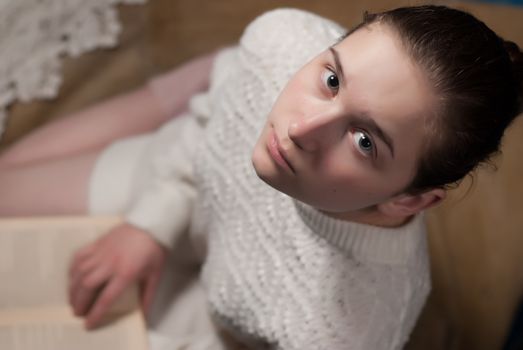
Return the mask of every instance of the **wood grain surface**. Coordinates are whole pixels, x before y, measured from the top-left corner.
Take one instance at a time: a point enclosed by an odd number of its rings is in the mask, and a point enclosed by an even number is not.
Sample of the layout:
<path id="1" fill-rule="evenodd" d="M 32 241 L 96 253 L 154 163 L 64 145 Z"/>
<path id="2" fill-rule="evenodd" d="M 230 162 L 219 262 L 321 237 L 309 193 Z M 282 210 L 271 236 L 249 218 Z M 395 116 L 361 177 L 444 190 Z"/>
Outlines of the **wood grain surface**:
<path id="1" fill-rule="evenodd" d="M 432 265 L 433 291 L 417 325 L 407 349 L 439 350 L 470 349 L 486 350 L 499 349 L 503 341 L 514 309 L 523 291 L 523 120 L 517 120 L 505 139 L 502 156 L 495 158 L 495 166 L 481 168 L 476 174 L 450 193 L 450 198 L 442 205 L 429 213 L 429 237 Z M 11 117 L 6 134 L 0 145 L 4 147 L 39 125 L 114 95 L 137 87 L 151 77 L 195 56 L 236 42 L 246 24 L 259 14 L 269 9 L 285 6 L 304 8 L 329 17 L 349 27 L 357 23 L 365 10 L 376 11 L 419 2 L 414 1 L 310 0 L 225 0 L 221 1 L 199 0 L 149 0 L 145 6 L 122 6 L 119 13 L 124 25 L 119 48 L 89 53 L 78 58 L 65 60 L 63 69 L 65 78 L 58 98 L 51 101 L 39 101 L 27 104 L 16 104 L 10 108 Z M 523 8 L 468 2 L 438 2 L 471 11 L 502 36 L 523 46 Z"/>

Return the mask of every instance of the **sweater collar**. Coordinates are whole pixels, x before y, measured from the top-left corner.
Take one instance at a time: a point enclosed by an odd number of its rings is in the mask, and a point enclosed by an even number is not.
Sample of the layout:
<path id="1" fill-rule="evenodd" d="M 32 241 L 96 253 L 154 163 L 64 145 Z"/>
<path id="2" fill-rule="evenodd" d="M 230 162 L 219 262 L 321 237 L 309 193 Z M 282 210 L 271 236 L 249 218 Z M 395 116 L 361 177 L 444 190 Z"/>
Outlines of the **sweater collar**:
<path id="1" fill-rule="evenodd" d="M 423 214 L 418 214 L 407 223 L 399 227 L 389 228 L 357 223 L 333 218 L 306 204 L 297 200 L 293 199 L 297 212 L 305 224 L 316 234 L 322 237 L 334 246 L 351 256 L 357 259 L 389 264 L 406 264 L 412 259 L 414 254 L 423 254 L 427 249 L 425 224 Z"/>

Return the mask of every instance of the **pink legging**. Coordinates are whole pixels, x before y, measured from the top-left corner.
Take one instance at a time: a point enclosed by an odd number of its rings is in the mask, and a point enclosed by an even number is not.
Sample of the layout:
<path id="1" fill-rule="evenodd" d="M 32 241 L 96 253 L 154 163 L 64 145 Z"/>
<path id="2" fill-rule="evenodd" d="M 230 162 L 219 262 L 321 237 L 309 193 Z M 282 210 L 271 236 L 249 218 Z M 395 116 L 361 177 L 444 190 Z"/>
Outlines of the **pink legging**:
<path id="1" fill-rule="evenodd" d="M 185 111 L 190 97 L 208 87 L 209 75 L 215 53 L 192 60 L 182 66 L 153 79 L 145 86 L 134 91 L 121 95 L 54 121 L 36 130 L 0 153 L 0 216 L 48 215 L 67 214 L 86 214 L 88 209 L 88 186 L 93 167 L 101 151 L 109 144 L 118 139 L 155 130 L 173 117 Z"/>

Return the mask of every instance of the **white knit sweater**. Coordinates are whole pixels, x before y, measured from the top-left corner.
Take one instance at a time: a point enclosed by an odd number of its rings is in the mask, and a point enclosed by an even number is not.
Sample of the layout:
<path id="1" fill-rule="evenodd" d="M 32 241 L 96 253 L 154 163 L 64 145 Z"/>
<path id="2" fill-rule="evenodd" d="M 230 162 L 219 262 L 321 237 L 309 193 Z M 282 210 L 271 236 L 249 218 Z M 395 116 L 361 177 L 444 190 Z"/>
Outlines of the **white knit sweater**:
<path id="1" fill-rule="evenodd" d="M 296 350 L 361 350 L 400 349 L 405 344 L 428 294 L 430 286 L 427 249 L 423 219 L 420 215 L 401 228 L 389 229 L 336 220 L 269 187 L 256 176 L 250 158 L 253 146 L 275 99 L 292 74 L 314 56 L 335 42 L 345 30 L 333 22 L 300 10 L 283 9 L 269 12 L 257 19 L 247 27 L 238 47 L 226 50 L 217 58 L 208 93 L 194 98 L 191 104 L 192 116 L 183 128 L 172 128 L 169 140 L 173 140 L 156 162 L 158 175 L 128 214 L 128 221 L 148 230 L 163 244 L 172 244 L 188 223 L 188 208 L 194 208 L 191 225 L 192 234 L 208 237 L 207 252 L 202 274 L 211 314 L 217 323 L 253 348 Z M 197 188 L 198 199 L 194 202 L 193 185 Z"/>

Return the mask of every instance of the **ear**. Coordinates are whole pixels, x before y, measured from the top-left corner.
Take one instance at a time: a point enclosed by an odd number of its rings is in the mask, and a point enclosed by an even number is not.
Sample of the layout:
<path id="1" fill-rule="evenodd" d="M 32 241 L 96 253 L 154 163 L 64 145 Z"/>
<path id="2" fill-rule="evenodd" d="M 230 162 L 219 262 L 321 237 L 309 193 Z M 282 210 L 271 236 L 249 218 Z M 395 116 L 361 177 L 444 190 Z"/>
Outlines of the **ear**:
<path id="1" fill-rule="evenodd" d="M 444 189 L 436 188 L 421 193 L 412 195 L 410 194 L 401 194 L 394 197 L 385 202 L 381 203 L 377 205 L 378 210 L 384 214 L 391 217 L 408 217 L 438 204 L 446 197 L 446 192 Z"/>

